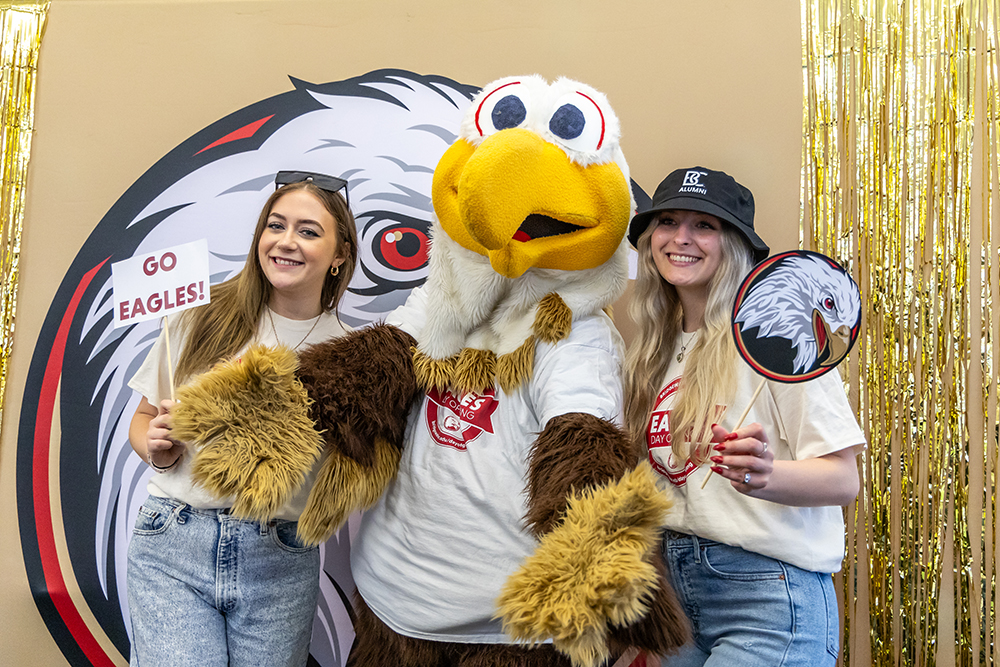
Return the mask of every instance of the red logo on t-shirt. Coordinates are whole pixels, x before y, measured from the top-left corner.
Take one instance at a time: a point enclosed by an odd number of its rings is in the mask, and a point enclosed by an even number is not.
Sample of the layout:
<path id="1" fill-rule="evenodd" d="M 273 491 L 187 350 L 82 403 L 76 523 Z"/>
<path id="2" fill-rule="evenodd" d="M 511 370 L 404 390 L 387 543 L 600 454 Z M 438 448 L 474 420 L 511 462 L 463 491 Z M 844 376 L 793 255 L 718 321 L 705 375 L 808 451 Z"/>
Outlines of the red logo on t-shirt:
<path id="1" fill-rule="evenodd" d="M 675 486 L 680 487 L 686 484 L 687 479 L 698 467 L 689 458 L 681 465 L 674 459 L 671 448 L 672 436 L 670 425 L 671 410 L 664 408 L 668 401 L 677 392 L 680 382 L 680 377 L 669 383 L 662 389 L 657 398 L 646 429 L 646 437 L 650 463 L 656 472 L 665 477 Z M 715 419 L 719 419 L 725 411 L 725 407 L 716 405 Z M 692 432 L 689 428 L 686 439 L 690 442 Z"/>
<path id="2" fill-rule="evenodd" d="M 491 416 L 498 406 L 493 388 L 489 388 L 482 394 L 470 392 L 457 396 L 449 390 L 440 393 L 436 388 L 428 392 L 426 421 L 430 435 L 437 444 L 465 451 L 468 444 L 477 438 L 484 431 L 493 434 Z"/>

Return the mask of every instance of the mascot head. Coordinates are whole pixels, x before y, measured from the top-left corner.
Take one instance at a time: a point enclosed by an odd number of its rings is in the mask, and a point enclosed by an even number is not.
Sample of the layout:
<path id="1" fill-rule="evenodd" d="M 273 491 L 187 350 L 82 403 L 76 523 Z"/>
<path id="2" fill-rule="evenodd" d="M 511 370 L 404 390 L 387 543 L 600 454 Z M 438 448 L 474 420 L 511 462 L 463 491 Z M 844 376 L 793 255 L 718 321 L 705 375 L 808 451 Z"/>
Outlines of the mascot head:
<path id="1" fill-rule="evenodd" d="M 478 391 L 496 384 L 510 392 L 531 376 L 535 343 L 555 343 L 569 335 L 574 320 L 599 313 L 623 294 L 628 278 L 628 245 L 623 238 L 634 207 L 628 167 L 619 147 L 619 122 L 604 96 L 587 85 L 561 78 L 550 85 L 537 75 L 503 78 L 484 87 L 473 99 L 460 125 L 459 136 L 441 158 L 432 178 L 432 202 L 436 216 L 426 289 L 429 299 L 427 322 L 417 336 L 417 373 L 420 386 Z"/>
<path id="2" fill-rule="evenodd" d="M 610 259 L 622 241 L 633 208 L 627 164 L 619 147 L 619 123 L 605 96 L 587 85 L 562 78 L 550 84 L 537 75 L 504 78 L 485 86 L 472 102 L 461 125 L 460 136 L 445 153 L 435 170 L 432 188 L 434 210 L 444 231 L 461 247 L 487 257 L 494 271 L 507 278 L 517 278 L 532 268 L 574 271 L 595 268 Z"/>

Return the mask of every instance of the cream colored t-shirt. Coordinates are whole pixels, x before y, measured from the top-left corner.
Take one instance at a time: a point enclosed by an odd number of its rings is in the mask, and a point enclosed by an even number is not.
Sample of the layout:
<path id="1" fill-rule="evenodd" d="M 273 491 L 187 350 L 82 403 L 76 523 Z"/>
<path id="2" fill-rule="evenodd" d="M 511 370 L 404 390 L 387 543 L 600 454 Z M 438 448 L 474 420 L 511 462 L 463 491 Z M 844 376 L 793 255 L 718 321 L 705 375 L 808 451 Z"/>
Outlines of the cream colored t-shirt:
<path id="1" fill-rule="evenodd" d="M 345 335 L 350 329 L 341 324 L 333 313 L 322 313 L 318 320 L 292 320 L 266 310 L 252 342 L 267 345 L 283 344 L 298 350 L 334 337 Z M 177 465 L 165 473 L 153 475 L 147 487 L 151 495 L 176 499 L 200 509 L 217 509 L 231 507 L 234 499 L 216 497 L 201 486 L 194 483 L 191 475 L 192 451 L 186 450 Z M 157 407 L 161 400 L 171 398 L 165 338 L 162 330 L 144 362 L 129 382 L 129 386 L 144 396 L 152 406 Z M 322 457 L 313 467 L 299 490 L 276 514 L 277 519 L 297 520 L 304 508 L 319 466 L 322 462 Z M 167 324 L 170 328 L 170 360 L 175 367 L 185 340 L 184 332 L 178 330 L 177 317 L 167 317 Z"/>
<path id="2" fill-rule="evenodd" d="M 750 497 L 736 491 L 726 479 L 709 472 L 709 464 L 697 467 L 688 460 L 674 461 L 670 446 L 669 414 L 681 382 L 686 356 L 682 363 L 672 359 L 646 428 L 650 462 L 660 475 L 661 486 L 673 488 L 674 505 L 668 515 L 665 527 L 775 558 L 810 571 L 830 573 L 840 570 L 844 555 L 845 531 L 842 508 L 838 506 L 812 507 L 794 507 Z M 756 422 L 762 425 L 776 460 L 799 460 L 818 457 L 848 448 L 865 446 L 865 438 L 849 405 L 838 373 L 834 370 L 812 380 L 795 384 L 767 382 L 744 420 L 744 425 Z M 730 432 L 748 404 L 761 378 L 740 358 L 735 395 L 730 406 L 718 406 L 719 424 Z M 703 477 L 710 474 L 711 478 L 703 489 Z"/>

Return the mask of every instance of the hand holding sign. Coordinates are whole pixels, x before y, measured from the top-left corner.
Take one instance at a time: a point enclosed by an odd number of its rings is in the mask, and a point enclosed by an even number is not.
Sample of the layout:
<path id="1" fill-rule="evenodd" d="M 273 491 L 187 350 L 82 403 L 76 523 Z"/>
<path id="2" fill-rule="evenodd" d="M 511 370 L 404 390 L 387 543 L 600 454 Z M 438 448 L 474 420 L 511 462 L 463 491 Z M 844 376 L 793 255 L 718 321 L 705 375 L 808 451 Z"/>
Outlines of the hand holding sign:
<path id="1" fill-rule="evenodd" d="M 115 328 L 161 317 L 210 302 L 208 249 L 206 240 L 201 240 L 137 256 L 111 264 L 112 276 Z M 165 326 L 167 360 L 170 374 L 171 398 L 174 386 L 170 356 L 169 332 Z"/>
<path id="2" fill-rule="evenodd" d="M 831 370 L 844 359 L 857 339 L 861 316 L 861 302 L 859 289 L 848 273 L 832 259 L 815 252 L 800 250 L 778 254 L 761 262 L 746 277 L 737 293 L 733 310 L 733 334 L 739 354 L 762 378 L 749 403 L 732 431 L 739 429 L 767 380 L 788 383 L 803 382 L 817 377 Z"/>

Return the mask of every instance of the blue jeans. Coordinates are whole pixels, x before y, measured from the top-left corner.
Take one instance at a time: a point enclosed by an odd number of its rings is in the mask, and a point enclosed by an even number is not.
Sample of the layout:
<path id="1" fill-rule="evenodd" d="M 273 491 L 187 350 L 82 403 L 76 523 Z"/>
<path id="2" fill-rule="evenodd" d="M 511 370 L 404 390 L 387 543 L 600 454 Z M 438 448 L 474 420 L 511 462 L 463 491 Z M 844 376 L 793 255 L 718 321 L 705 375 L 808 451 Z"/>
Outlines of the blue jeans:
<path id="1" fill-rule="evenodd" d="M 278 521 L 262 524 L 233 518 L 226 510 L 198 510 L 178 501 L 150 496 L 140 509 L 128 551 L 127 585 L 132 628 L 131 667 L 173 667 L 306 666 L 308 650 L 319 587 L 320 556 L 318 547 L 305 547 L 296 540 L 296 522 Z"/>
<path id="2" fill-rule="evenodd" d="M 729 667 L 819 667 L 835 665 L 839 647 L 839 613 L 831 575 L 807 571 L 772 558 L 690 535 L 667 531 L 662 546 L 669 577 L 692 622 L 695 641 L 682 648 L 680 652 L 663 660 L 662 667 L 724 666 Z"/>

